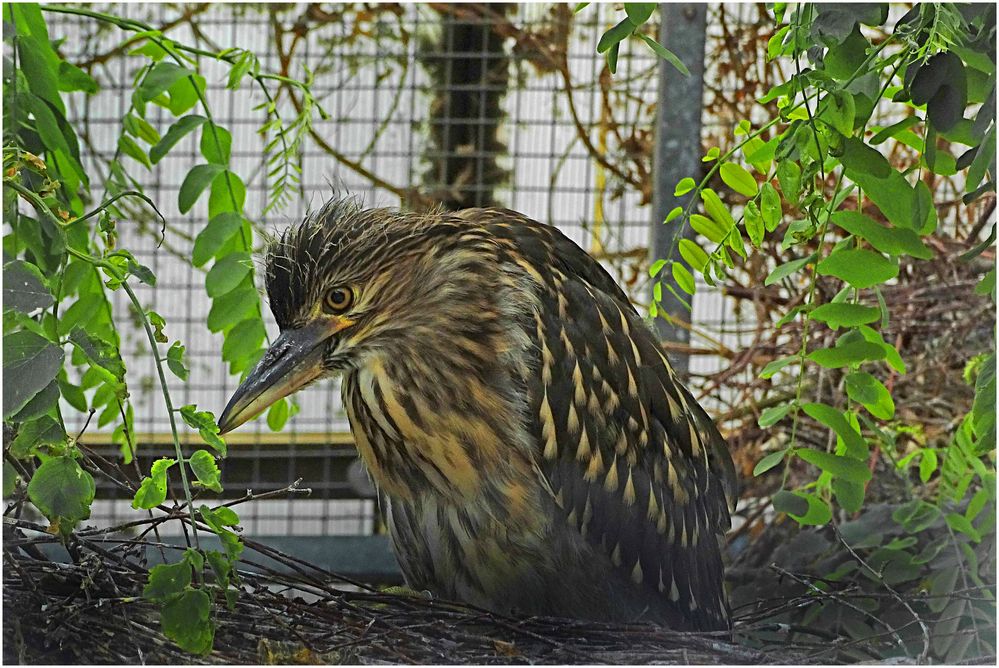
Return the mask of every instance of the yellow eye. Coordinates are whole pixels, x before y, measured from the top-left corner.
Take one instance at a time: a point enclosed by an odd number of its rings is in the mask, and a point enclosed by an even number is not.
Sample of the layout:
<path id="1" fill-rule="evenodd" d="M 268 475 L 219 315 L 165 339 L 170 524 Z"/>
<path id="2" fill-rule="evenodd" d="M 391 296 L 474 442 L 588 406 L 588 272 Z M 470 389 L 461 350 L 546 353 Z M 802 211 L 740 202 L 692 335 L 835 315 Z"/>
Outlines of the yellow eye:
<path id="1" fill-rule="evenodd" d="M 324 297 L 324 304 L 327 311 L 333 313 L 341 313 L 347 310 L 353 304 L 353 294 L 350 289 L 341 287 L 329 290 Z"/>

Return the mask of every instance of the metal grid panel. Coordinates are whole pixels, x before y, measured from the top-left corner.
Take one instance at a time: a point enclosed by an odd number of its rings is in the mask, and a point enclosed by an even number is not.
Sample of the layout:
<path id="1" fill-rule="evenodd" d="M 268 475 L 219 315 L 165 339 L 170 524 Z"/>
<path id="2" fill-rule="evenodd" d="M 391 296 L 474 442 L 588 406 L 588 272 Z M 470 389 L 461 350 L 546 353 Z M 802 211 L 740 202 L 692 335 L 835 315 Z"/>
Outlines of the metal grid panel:
<path id="1" fill-rule="evenodd" d="M 311 90 L 331 116 L 314 124 L 318 135 L 343 156 L 396 187 L 418 186 L 435 157 L 431 123 L 447 125 L 464 120 L 432 115 L 436 85 L 421 62 L 429 57 L 474 58 L 482 52 L 438 53 L 442 34 L 453 15 L 442 16 L 426 6 L 406 5 L 398 14 L 376 10 L 363 24 L 331 20 L 302 39 L 291 60 L 290 75 L 304 78 L 306 66 L 316 74 Z M 507 148 L 497 159 L 509 177 L 494 188 L 497 202 L 559 227 L 585 249 L 610 257 L 632 253 L 631 263 L 608 260 L 608 267 L 640 302 L 647 287 L 644 271 L 650 213 L 639 194 L 597 164 L 582 144 L 567 104 L 564 79 L 556 72 L 539 66 L 539 53 L 507 37 L 510 82 L 501 104 L 500 138 Z M 167 334 L 186 343 L 191 370 L 189 382 L 169 381 L 176 405 L 193 403 L 218 413 L 237 383 L 220 360 L 221 337 L 208 332 L 203 323 L 210 307 L 201 276 L 178 258 L 188 257 L 193 237 L 206 224 L 206 203 L 201 201 L 185 216 L 177 210 L 177 194 L 187 171 L 200 161 L 194 132 L 151 171 L 125 157 L 130 174 L 139 180 L 170 222 L 161 247 L 153 219 L 120 222 L 120 241 L 160 277 L 157 287 L 137 286 L 141 301 L 167 318 Z M 255 503 L 244 525 L 252 533 L 366 532 L 371 528 L 372 501 L 345 501 L 349 452 L 314 456 L 322 435 L 347 431 L 337 382 L 326 382 L 296 397 L 301 409 L 283 433 L 278 447 L 261 419 L 242 428 L 224 472 L 230 487 L 277 487 L 301 474 L 304 486 L 316 488 L 320 499 Z M 265 230 L 279 229 L 322 204 L 334 184 L 372 206 L 399 206 L 399 194 L 374 183 L 306 138 L 301 155 L 303 193 L 284 209 L 262 216 L 270 186 L 262 158 L 266 140 L 256 133 L 263 114 L 250 110 L 264 98 L 247 83 L 237 92 L 224 90 L 226 68 L 203 59 L 210 106 L 217 122 L 233 135 L 232 167 L 247 183 L 246 211 Z M 121 118 L 127 112 L 139 59 L 113 51 L 124 35 L 77 18 L 49 16 L 53 35 L 67 38 L 62 50 L 72 62 L 95 63 L 92 71 L 103 87 L 99 95 L 74 97 L 69 112 L 84 136 L 88 168 L 103 175 L 114 152 Z M 183 5 L 113 5 L 111 12 L 159 26 L 176 24 L 167 34 L 176 40 L 213 49 L 237 46 L 253 49 L 266 71 L 281 71 L 272 21 L 289 33 L 309 9 L 304 5 L 283 6 L 279 11 L 233 5 L 213 5 L 188 22 L 182 17 L 193 8 Z M 599 35 L 615 21 L 610 7 L 599 5 L 576 17 L 565 40 L 576 113 L 583 128 L 594 128 L 607 121 L 600 79 L 605 62 L 593 51 Z M 656 60 L 641 44 L 625 44 L 611 89 L 616 114 L 650 130 L 656 94 Z M 168 433 L 168 420 L 153 382 L 156 372 L 137 328 L 123 327 L 123 353 L 128 367 L 138 431 L 147 435 Z M 695 325 L 709 329 L 734 349 L 744 328 L 730 326 L 735 317 L 722 295 L 702 285 L 695 300 Z M 518 5 L 506 15 L 511 24 L 534 34 L 558 36 L 560 11 L 545 5 Z M 94 509 L 97 523 L 122 518 L 121 502 L 106 502 Z M 690 367 L 695 375 L 715 372 L 726 363 L 720 358 L 696 357 Z M 734 121 L 723 118 L 705 120 L 705 136 L 729 135 Z M 172 119 L 160 108 L 149 105 L 149 121 L 163 133 Z M 607 133 L 596 132 L 597 148 L 619 155 L 624 149 Z M 115 306 L 119 323 L 129 322 L 128 304 L 117 294 Z M 141 449 L 149 458 L 166 452 L 163 445 L 146 444 Z M 350 37 L 358 25 L 375 38 L 355 40 Z M 277 335 L 272 317 L 264 313 L 269 336 Z M 651 162 L 651 144 L 640 159 Z M 727 38 L 709 30 L 709 40 Z M 285 100 L 281 113 L 294 113 Z"/>

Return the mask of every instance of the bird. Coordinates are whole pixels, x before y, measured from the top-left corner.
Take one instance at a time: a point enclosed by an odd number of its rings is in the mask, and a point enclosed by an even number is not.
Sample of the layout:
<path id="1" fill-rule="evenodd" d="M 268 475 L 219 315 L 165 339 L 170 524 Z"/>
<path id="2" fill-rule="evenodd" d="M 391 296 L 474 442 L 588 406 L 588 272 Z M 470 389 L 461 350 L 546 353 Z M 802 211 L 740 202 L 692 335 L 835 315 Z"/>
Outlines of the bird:
<path id="1" fill-rule="evenodd" d="M 502 614 L 554 616 L 607 622 L 652 623 L 682 631 L 725 631 L 731 628 L 720 539 L 730 526 L 738 486 L 727 444 L 712 420 L 681 383 L 654 333 L 604 267 L 556 228 L 505 208 L 418 212 L 365 208 L 352 199 L 334 197 L 317 211 L 270 239 L 263 262 L 268 303 L 281 333 L 233 395 L 219 419 L 220 433 L 227 433 L 284 397 L 322 378 L 341 376 L 343 401 L 359 455 L 377 489 L 396 557 L 409 588 Z"/>

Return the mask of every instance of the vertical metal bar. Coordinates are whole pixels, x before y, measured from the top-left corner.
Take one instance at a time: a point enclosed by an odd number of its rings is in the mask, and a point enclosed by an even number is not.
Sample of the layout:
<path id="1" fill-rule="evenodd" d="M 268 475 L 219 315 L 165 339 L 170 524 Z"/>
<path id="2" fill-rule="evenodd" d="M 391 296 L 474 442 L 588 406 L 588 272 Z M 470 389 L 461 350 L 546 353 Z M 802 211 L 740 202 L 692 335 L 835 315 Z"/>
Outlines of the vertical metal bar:
<path id="1" fill-rule="evenodd" d="M 679 259 L 677 244 L 681 226 L 677 224 L 662 225 L 669 211 L 676 206 L 682 206 L 685 200 L 673 195 L 675 185 L 684 177 L 698 177 L 702 170 L 701 130 L 704 70 L 704 52 L 707 6 L 703 4 L 682 4 L 664 3 L 659 6 L 661 20 L 660 41 L 688 67 L 691 76 L 685 76 L 666 61 L 660 61 L 654 164 L 654 186 L 650 249 L 652 259 Z M 683 326 L 671 323 L 660 317 L 656 319 L 656 330 L 662 340 L 685 344 L 689 342 L 689 330 Z M 665 289 L 660 307 L 673 318 L 689 323 L 692 315 L 682 303 Z M 688 371 L 688 354 L 671 355 L 677 372 L 682 375 Z M 673 282 L 667 269 L 661 276 L 664 282 Z"/>

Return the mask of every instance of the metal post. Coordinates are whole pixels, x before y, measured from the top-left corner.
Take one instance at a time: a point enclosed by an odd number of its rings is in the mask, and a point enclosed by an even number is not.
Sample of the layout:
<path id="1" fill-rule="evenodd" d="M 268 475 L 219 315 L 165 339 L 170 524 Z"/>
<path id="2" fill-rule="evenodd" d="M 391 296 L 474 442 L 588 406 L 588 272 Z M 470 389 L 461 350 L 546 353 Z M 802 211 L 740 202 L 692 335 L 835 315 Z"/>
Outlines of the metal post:
<path id="1" fill-rule="evenodd" d="M 701 123 L 703 92 L 705 31 L 707 8 L 705 4 L 680 4 L 666 3 L 659 6 L 661 20 L 660 41 L 688 67 L 691 76 L 686 77 L 666 61 L 660 61 L 654 164 L 654 187 L 650 250 L 652 259 L 679 259 L 677 244 L 681 227 L 678 223 L 662 224 L 668 212 L 676 206 L 682 206 L 688 196 L 679 199 L 673 195 L 675 185 L 684 177 L 698 178 L 702 171 Z M 662 340 L 685 344 L 689 342 L 689 329 L 670 323 L 661 317 L 656 319 L 656 330 Z M 692 315 L 676 297 L 664 289 L 661 307 L 675 319 L 690 322 Z M 688 371 L 688 354 L 672 354 L 675 370 L 682 375 Z M 667 269 L 660 277 L 679 291 Z"/>

